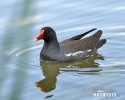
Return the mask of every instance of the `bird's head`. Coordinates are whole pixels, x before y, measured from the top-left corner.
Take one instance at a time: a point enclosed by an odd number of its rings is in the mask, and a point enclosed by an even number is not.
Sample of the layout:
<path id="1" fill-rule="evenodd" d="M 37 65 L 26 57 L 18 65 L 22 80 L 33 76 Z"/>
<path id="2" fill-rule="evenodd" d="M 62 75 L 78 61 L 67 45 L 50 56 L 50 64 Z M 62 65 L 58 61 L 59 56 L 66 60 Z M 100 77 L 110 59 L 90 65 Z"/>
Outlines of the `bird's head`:
<path id="1" fill-rule="evenodd" d="M 56 34 L 54 30 L 50 27 L 43 27 L 40 31 L 39 35 L 37 37 L 34 41 L 36 42 L 42 39 L 45 41 L 49 41 L 55 38 L 56 38 Z"/>

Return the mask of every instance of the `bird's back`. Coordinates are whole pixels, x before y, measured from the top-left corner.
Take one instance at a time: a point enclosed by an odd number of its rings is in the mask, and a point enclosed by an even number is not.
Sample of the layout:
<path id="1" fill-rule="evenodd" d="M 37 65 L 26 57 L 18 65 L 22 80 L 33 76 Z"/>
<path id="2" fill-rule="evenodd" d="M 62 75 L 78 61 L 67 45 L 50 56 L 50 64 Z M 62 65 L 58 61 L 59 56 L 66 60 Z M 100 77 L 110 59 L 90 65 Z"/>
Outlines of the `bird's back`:
<path id="1" fill-rule="evenodd" d="M 86 38 L 81 39 L 77 40 L 71 40 L 67 41 L 65 40 L 67 42 L 62 41 L 64 42 L 60 42 L 60 46 L 64 53 L 74 53 L 78 51 L 85 51 L 91 49 L 96 48 L 97 45 L 102 34 L 102 31 L 100 30 L 98 31 L 94 34 Z"/>

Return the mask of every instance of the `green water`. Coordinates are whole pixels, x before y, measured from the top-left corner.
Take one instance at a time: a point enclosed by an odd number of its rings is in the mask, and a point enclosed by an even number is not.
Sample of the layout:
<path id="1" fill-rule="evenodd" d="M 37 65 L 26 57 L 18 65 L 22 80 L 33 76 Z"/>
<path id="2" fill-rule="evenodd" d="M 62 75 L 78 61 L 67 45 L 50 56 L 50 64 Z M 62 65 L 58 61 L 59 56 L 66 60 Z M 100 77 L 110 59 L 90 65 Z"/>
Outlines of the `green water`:
<path id="1" fill-rule="evenodd" d="M 57 0 L 51 1 L 53 0 L 19 0 L 21 1 L 13 0 L 11 1 L 7 0 L 1 2 L 0 7 L 0 65 L 0 100 L 58 100 L 121 100 L 125 99 L 124 93 L 125 95 L 125 79 L 124 81 L 125 75 L 125 36 L 125 21 L 124 17 L 125 13 L 125 2 L 122 0 L 109 0 L 104 1 L 94 0 L 80 1 L 70 0 L 66 1 L 66 0 L 61 1 Z M 43 44 L 43 40 L 36 43 L 35 44 L 34 40 L 39 33 L 40 29 L 45 26 L 50 26 L 57 32 L 58 40 L 61 41 L 65 39 L 84 32 L 93 28 L 101 29 L 103 32 L 102 38 L 107 38 L 107 43 L 103 47 L 99 49 L 98 53 L 91 58 L 81 61 L 62 63 L 40 62 L 39 58 L 39 54 Z M 116 97 L 113 95 L 112 97 L 106 96 L 108 97 L 94 97 L 93 94 L 99 92 L 100 89 L 104 93 L 117 93 Z M 90 35 L 97 31 L 95 31 L 88 35 Z"/>

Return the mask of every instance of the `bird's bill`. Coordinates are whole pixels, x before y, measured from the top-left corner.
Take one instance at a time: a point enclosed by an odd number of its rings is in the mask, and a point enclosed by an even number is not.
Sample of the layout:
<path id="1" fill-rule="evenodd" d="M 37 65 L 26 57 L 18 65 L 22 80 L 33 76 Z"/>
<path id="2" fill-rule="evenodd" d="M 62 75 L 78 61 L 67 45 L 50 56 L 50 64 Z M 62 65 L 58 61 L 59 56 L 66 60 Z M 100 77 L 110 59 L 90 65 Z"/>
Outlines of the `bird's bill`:
<path id="1" fill-rule="evenodd" d="M 44 30 L 42 30 L 44 29 L 40 30 L 40 32 L 38 36 L 34 41 L 37 42 L 37 41 L 42 39 L 43 38 Z"/>
<path id="2" fill-rule="evenodd" d="M 33 41 L 35 42 L 39 41 L 37 38 Z"/>

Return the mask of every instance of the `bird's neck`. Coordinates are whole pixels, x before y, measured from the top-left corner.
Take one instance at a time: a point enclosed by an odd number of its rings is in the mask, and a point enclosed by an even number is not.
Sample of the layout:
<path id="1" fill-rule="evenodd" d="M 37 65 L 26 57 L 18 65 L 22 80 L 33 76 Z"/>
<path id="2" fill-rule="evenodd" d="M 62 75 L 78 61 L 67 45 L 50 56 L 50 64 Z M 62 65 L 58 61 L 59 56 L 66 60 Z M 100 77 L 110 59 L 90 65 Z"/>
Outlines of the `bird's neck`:
<path id="1" fill-rule="evenodd" d="M 58 42 L 57 38 L 53 38 L 55 39 L 44 40 L 44 44 L 42 49 L 42 53 L 55 52 L 59 52 L 60 50 L 59 42 Z"/>

